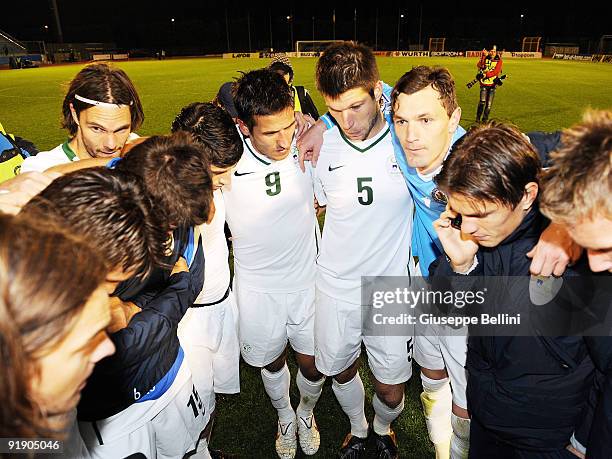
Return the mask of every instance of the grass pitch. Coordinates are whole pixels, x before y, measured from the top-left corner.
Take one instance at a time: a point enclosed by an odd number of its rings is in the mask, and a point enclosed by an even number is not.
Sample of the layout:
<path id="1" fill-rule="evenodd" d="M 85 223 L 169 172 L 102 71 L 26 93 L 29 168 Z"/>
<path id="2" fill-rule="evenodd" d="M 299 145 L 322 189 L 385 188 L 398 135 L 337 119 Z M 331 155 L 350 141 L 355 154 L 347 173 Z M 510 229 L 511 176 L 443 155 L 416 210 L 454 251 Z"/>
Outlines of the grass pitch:
<path id="1" fill-rule="evenodd" d="M 585 107 L 612 109 L 612 65 L 602 63 L 507 59 L 504 63 L 504 72 L 510 76 L 497 91 L 491 117 L 516 123 L 523 131 L 540 130 L 551 131 L 566 127 L 578 121 Z M 146 119 L 138 134 L 145 135 L 168 133 L 173 119 L 182 107 L 193 101 L 211 101 L 222 83 L 238 76 L 238 71 L 257 68 L 267 64 L 268 60 L 250 59 L 175 59 L 162 61 L 134 61 L 117 63 L 134 81 L 142 100 Z M 67 84 L 83 65 L 65 65 L 26 70 L 0 71 L 0 120 L 7 130 L 32 141 L 42 150 L 51 149 L 66 139 L 66 133 L 60 127 L 62 101 Z M 243 364 L 241 368 L 241 395 L 218 397 L 218 416 L 211 446 L 246 457 L 261 458 L 275 458 L 274 443 L 276 428 L 276 414 L 265 393 L 258 371 Z M 475 77 L 477 59 L 453 58 L 378 58 L 382 79 L 391 85 L 414 65 L 439 65 L 448 67 L 456 79 L 458 98 L 463 111 L 462 125 L 467 128 L 473 123 L 478 99 L 478 85 L 469 90 L 464 85 Z M 420 382 L 416 366 L 414 375 L 407 385 L 405 410 L 394 425 L 398 438 L 403 458 L 431 458 L 435 456 L 428 440 L 419 400 Z M 329 380 L 315 411 L 322 438 L 320 451 L 315 457 L 333 457 L 350 427 L 332 392 Z M 315 59 L 293 59 L 296 83 L 309 89 L 321 113 L 325 111 L 323 100 L 317 93 L 314 82 Z M 366 364 L 361 371 L 367 394 L 366 413 L 370 422 L 373 417 L 371 402 L 373 391 Z M 291 391 L 294 407 L 298 401 L 297 387 L 292 382 Z M 295 363 L 290 360 L 291 372 L 295 375 Z"/>
<path id="2" fill-rule="evenodd" d="M 579 120 L 585 107 L 612 108 L 612 65 L 600 63 L 518 59 L 505 59 L 503 71 L 509 75 L 502 87 L 497 89 L 491 117 L 514 122 L 524 131 L 537 130 L 550 131 L 566 127 Z M 183 106 L 193 101 L 207 101 L 213 98 L 221 84 L 239 75 L 238 71 L 257 68 L 268 63 L 266 59 L 173 59 L 162 61 L 132 61 L 115 63 L 127 72 L 136 85 L 144 106 L 145 122 L 138 132 L 143 135 L 167 133 L 174 117 Z M 77 64 L 8 71 L 0 71 L 0 120 L 8 130 L 32 141 L 42 150 L 53 148 L 67 138 L 60 126 L 62 100 L 68 83 L 82 66 Z M 463 111 L 462 126 L 467 127 L 473 123 L 478 99 L 478 85 L 468 90 L 464 85 L 476 75 L 476 59 L 458 58 L 378 58 L 382 79 L 391 85 L 405 72 L 417 64 L 447 66 L 456 79 L 458 98 Z M 309 89 L 321 113 L 325 111 L 323 100 L 317 93 L 314 82 L 315 58 L 302 58 L 292 60 L 296 74 L 295 81 Z"/>

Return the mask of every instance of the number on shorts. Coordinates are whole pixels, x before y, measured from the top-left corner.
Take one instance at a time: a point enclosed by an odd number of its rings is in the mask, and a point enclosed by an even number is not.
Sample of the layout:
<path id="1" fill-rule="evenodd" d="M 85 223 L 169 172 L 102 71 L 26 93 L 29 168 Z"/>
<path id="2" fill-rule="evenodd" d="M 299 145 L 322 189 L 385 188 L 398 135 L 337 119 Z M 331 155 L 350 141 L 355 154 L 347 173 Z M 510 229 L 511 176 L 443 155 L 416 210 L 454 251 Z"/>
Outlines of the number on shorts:
<path id="1" fill-rule="evenodd" d="M 204 413 L 203 404 L 195 387 L 196 386 L 192 386 L 192 393 L 190 396 L 187 406 L 191 407 L 194 417 L 197 418 L 200 412 Z"/>
<path id="2" fill-rule="evenodd" d="M 413 346 L 413 338 L 409 338 L 407 342 L 407 346 L 408 362 L 410 363 L 412 362 Z"/>

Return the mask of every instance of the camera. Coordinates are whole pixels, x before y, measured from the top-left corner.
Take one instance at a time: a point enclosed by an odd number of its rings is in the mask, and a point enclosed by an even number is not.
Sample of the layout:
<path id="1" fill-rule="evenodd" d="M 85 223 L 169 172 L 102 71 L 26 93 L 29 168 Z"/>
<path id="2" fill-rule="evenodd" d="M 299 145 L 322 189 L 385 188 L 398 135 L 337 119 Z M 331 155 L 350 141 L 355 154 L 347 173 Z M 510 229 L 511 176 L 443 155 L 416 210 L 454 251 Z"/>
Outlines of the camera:
<path id="1" fill-rule="evenodd" d="M 481 80 L 484 76 L 485 75 L 479 72 L 474 80 L 471 81 L 466 84 L 466 86 L 469 90 L 472 87 Z M 501 81 L 508 77 L 507 76 L 506 74 L 500 76 L 495 78 L 493 81 L 495 87 L 500 86 L 504 83 Z"/>
<path id="2" fill-rule="evenodd" d="M 494 82 L 495 86 L 500 86 L 503 84 L 502 80 L 503 80 L 508 76 L 506 75 L 505 74 L 495 78 L 493 82 Z"/>

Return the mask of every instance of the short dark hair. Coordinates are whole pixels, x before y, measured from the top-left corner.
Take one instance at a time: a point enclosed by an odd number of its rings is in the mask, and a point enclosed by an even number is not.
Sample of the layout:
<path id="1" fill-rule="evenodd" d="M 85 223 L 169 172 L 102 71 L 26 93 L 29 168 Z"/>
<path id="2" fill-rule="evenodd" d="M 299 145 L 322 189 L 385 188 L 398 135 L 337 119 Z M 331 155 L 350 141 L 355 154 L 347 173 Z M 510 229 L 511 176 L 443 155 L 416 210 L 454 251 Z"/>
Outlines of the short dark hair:
<path id="1" fill-rule="evenodd" d="M 316 82 L 318 90 L 325 96 L 335 99 L 345 92 L 355 88 L 362 88 L 373 95 L 373 90 L 380 77 L 375 57 L 372 51 L 366 46 L 350 41 L 330 45 L 321 55 L 316 65 Z"/>
<path id="2" fill-rule="evenodd" d="M 293 80 L 294 76 L 294 72 L 291 66 L 290 66 L 283 62 L 277 61 L 269 65 L 268 69 L 280 74 L 282 76 L 286 75 L 287 73 L 289 76 L 289 82 L 290 84 Z"/>
<path id="3" fill-rule="evenodd" d="M 96 167 L 76 171 L 58 178 L 27 204 L 21 212 L 26 215 L 32 215 L 42 220 L 53 218 L 57 219 L 58 224 L 86 239 L 92 246 L 104 256 L 110 270 L 120 267 L 127 273 L 132 273 L 136 277 L 144 278 L 157 266 L 164 266 L 165 255 L 169 248 L 169 238 L 160 219 L 155 212 L 151 199 L 139 177 L 129 172 Z"/>
<path id="4" fill-rule="evenodd" d="M 78 117 L 81 111 L 93 106 L 75 98 L 75 94 L 96 101 L 129 106 L 131 115 L 131 131 L 137 130 L 142 124 L 144 120 L 144 115 L 141 102 L 133 83 L 123 70 L 104 64 L 93 64 L 85 67 L 77 74 L 71 82 L 63 102 L 62 110 L 63 116 L 62 127 L 67 129 L 72 137 L 78 132 L 78 126 L 72 116 L 70 108 L 71 103 Z"/>
<path id="5" fill-rule="evenodd" d="M 204 223 L 208 220 L 212 198 L 212 180 L 208 158 L 199 143 L 185 132 L 178 132 L 170 136 L 153 136 L 131 149 L 117 165 L 116 169 L 129 171 L 141 177 L 158 211 L 167 223 L 166 227 L 172 230 L 180 226 L 196 226 Z"/>
<path id="6" fill-rule="evenodd" d="M 531 182 L 537 183 L 541 165 L 538 155 L 531 144 L 515 126 L 502 123 L 491 122 L 473 127 L 458 143 L 444 163 L 441 172 L 435 177 L 435 181 L 440 190 L 448 194 L 459 194 L 476 203 L 494 202 L 506 207 L 515 208 L 524 196 L 526 185 Z"/>
<path id="7" fill-rule="evenodd" d="M 243 143 L 236 127 L 230 115 L 223 109 L 211 103 L 196 102 L 188 105 L 182 109 L 173 122 L 171 128 L 172 132 L 183 131 L 190 133 L 201 145 L 211 165 L 221 168 L 231 167 L 238 162 L 243 152 Z"/>
<path id="8" fill-rule="evenodd" d="M 269 69 L 259 69 L 245 73 L 237 80 L 232 89 L 234 102 L 239 119 L 251 130 L 255 124 L 255 116 L 266 116 L 276 114 L 290 107 L 294 108 L 294 95 L 290 87 L 281 75 Z"/>
<path id="9" fill-rule="evenodd" d="M 455 84 L 454 80 L 448 69 L 442 67 L 416 66 L 406 73 L 398 80 L 393 89 L 391 95 L 392 109 L 395 110 L 397 99 L 401 93 L 411 95 L 431 85 L 434 90 L 438 92 L 442 106 L 444 107 L 449 118 L 458 106 Z"/>

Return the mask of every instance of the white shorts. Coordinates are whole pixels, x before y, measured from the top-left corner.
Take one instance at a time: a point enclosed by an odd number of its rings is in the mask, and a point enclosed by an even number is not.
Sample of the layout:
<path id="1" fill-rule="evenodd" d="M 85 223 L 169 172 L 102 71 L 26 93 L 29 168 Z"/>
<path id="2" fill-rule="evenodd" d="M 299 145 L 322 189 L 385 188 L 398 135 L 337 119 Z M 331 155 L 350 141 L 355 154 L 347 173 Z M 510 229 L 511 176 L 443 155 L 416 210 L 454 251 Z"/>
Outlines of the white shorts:
<path id="1" fill-rule="evenodd" d="M 316 289 L 315 337 L 315 365 L 320 372 L 328 376 L 335 376 L 348 368 L 360 356 L 362 340 L 365 345 L 370 368 L 376 380 L 384 384 L 399 384 L 408 380 L 412 373 L 412 358 L 413 336 L 409 335 L 401 336 L 363 336 L 362 330 L 361 306 L 335 299 Z"/>
<path id="2" fill-rule="evenodd" d="M 461 408 L 467 409 L 466 391 L 467 379 L 466 361 L 467 349 L 467 329 L 452 329 L 446 326 L 430 325 L 417 325 L 416 330 L 414 359 L 421 367 L 433 370 L 441 370 L 446 369 L 450 379 L 454 403 Z"/>
<path id="3" fill-rule="evenodd" d="M 239 312 L 239 330 L 240 350 L 243 358 L 249 365 L 257 367 L 264 367 L 277 359 L 287 346 L 287 340 L 296 352 L 308 355 L 314 355 L 314 286 L 301 291 L 290 293 L 265 293 L 241 287 L 234 278 L 234 290 Z"/>
<path id="4" fill-rule="evenodd" d="M 181 458 L 188 452 L 195 450 L 198 445 L 199 438 L 206 425 L 203 414 L 202 405 L 194 385 L 187 365 L 183 364 L 170 388 L 158 399 L 133 404 L 121 412 L 109 418 L 95 422 L 79 422 L 80 433 L 92 458 L 103 459 L 114 459 L 140 453 L 148 459 L 162 459 Z"/>
<path id="5" fill-rule="evenodd" d="M 240 392 L 239 369 L 239 362 L 240 354 L 237 331 L 238 323 L 238 314 L 233 294 L 231 291 L 228 297 L 220 303 L 208 306 L 190 307 L 178 326 L 178 336 L 191 372 L 193 381 L 208 415 L 215 410 L 215 393 L 233 394 Z"/>

